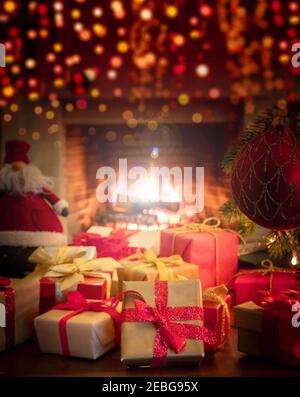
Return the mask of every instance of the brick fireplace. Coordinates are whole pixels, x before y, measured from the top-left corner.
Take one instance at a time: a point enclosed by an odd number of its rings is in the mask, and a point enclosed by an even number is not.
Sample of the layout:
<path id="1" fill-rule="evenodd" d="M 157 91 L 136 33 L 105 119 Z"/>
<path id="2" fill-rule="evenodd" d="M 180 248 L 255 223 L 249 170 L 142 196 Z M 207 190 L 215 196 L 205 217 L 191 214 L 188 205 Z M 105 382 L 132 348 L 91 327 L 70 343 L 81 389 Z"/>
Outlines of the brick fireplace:
<path id="1" fill-rule="evenodd" d="M 158 123 L 155 129 L 149 128 L 149 124 L 141 122 L 135 128 L 131 128 L 124 120 L 118 120 L 102 123 L 96 123 L 78 119 L 66 124 L 65 141 L 65 175 L 67 183 L 66 189 L 72 212 L 76 214 L 83 229 L 87 228 L 93 223 L 105 223 L 107 213 L 112 212 L 112 208 L 98 202 L 96 196 L 97 181 L 96 172 L 99 167 L 110 166 L 117 170 L 119 158 L 128 158 L 128 166 L 142 166 L 147 167 L 151 165 L 173 167 L 205 167 L 205 173 L 204 195 L 205 205 L 204 210 L 199 214 L 199 218 L 215 215 L 220 207 L 228 198 L 230 194 L 230 184 L 228 178 L 224 176 L 220 168 L 220 164 L 228 147 L 237 135 L 241 126 L 242 116 L 241 108 L 222 101 L 219 105 L 219 118 L 214 116 L 198 124 L 187 122 L 187 116 L 177 120 Z M 132 209 L 125 205 L 120 212 L 131 213 Z M 214 102 L 214 113 L 218 113 L 218 104 Z M 176 211 L 176 206 L 172 206 L 168 210 Z"/>

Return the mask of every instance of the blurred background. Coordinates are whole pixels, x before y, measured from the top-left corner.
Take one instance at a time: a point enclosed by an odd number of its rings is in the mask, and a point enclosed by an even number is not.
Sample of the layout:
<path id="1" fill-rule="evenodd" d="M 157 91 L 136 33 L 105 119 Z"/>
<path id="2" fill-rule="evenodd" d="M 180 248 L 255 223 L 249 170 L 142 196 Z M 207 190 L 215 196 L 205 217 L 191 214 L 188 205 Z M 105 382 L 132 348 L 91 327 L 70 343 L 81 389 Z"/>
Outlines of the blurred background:
<path id="1" fill-rule="evenodd" d="M 67 225 L 71 235 L 94 224 L 141 224 L 152 227 L 171 220 L 171 215 L 178 213 L 182 216 L 182 203 L 175 204 L 170 196 L 170 205 L 155 204 L 151 209 L 142 205 L 113 208 L 98 204 L 95 193 L 97 187 L 96 172 L 100 166 L 117 166 L 119 158 L 127 158 L 130 166 L 205 166 L 205 207 L 199 218 L 214 215 L 230 196 L 230 182 L 219 167 L 224 155 L 245 125 L 260 111 L 281 101 L 295 102 L 299 96 L 300 68 L 294 68 L 291 63 L 291 45 L 300 41 L 300 1 L 284 0 L 160 0 L 76 0 L 38 1 L 2 0 L 0 6 L 0 41 L 6 47 L 6 68 L 0 68 L 0 111 L 1 151 L 3 155 L 5 141 L 10 138 L 19 138 L 31 143 L 31 160 L 55 181 L 55 191 L 69 200 L 71 213 Z"/>

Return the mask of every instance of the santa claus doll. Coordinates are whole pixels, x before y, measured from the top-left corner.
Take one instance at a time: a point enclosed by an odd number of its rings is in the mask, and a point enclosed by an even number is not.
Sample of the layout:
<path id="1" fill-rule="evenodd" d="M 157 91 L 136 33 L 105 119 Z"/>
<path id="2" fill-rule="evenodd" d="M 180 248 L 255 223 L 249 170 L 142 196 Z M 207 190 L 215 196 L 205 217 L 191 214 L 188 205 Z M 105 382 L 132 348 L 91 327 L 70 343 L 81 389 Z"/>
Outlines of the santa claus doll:
<path id="1" fill-rule="evenodd" d="M 28 152 L 30 148 L 29 144 L 20 140 L 9 140 L 6 144 L 6 153 L 3 167 L 0 171 L 0 274 L 11 276 L 21 276 L 28 271 L 33 270 L 27 259 L 33 250 L 39 246 L 54 246 L 65 245 L 67 241 L 58 215 L 68 216 L 68 205 L 66 201 L 59 198 L 50 190 L 53 186 L 51 179 L 43 175 L 39 168 L 29 162 Z"/>

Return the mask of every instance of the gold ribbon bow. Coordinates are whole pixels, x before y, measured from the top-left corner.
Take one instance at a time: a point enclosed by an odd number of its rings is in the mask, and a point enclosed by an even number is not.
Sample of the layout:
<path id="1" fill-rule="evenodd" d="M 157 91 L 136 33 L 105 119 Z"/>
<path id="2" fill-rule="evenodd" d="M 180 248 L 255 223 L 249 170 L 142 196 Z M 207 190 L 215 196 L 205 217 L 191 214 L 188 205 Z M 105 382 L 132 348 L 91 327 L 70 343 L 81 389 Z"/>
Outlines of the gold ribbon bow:
<path id="1" fill-rule="evenodd" d="M 230 325 L 230 312 L 227 304 L 225 300 L 228 293 L 228 288 L 223 284 L 218 286 L 204 289 L 202 294 L 203 300 L 211 301 L 221 305 L 222 309 L 221 326 L 221 333 L 220 346 L 224 343 L 228 334 Z"/>
<path id="2" fill-rule="evenodd" d="M 258 273 L 263 275 L 264 276 L 270 275 L 269 276 L 269 291 L 271 292 L 273 289 L 273 278 L 274 272 L 291 273 L 295 272 L 293 270 L 275 266 L 271 260 L 269 259 L 265 259 L 261 261 L 261 268 L 259 269 L 247 270 L 241 271 L 232 276 L 232 277 L 228 284 L 235 278 L 240 276 Z"/>
<path id="3" fill-rule="evenodd" d="M 50 277 L 59 278 L 60 286 L 62 292 L 84 281 L 84 277 L 104 278 L 107 283 L 107 298 L 109 298 L 110 294 L 112 280 L 110 274 L 104 272 L 104 270 L 111 271 L 117 268 L 120 265 L 112 258 L 101 258 L 89 260 L 81 257 L 87 252 L 80 247 L 76 252 L 72 253 L 72 247 L 61 247 L 51 256 L 44 248 L 40 247 L 32 253 L 29 259 L 30 262 L 37 263 L 42 269 L 46 271 L 43 275 L 45 277 Z"/>
<path id="4" fill-rule="evenodd" d="M 173 255 L 169 257 L 157 257 L 153 250 L 148 250 L 143 253 L 136 253 L 129 256 L 120 261 L 121 265 L 123 266 L 124 270 L 128 272 L 128 280 L 132 279 L 132 276 L 135 270 L 141 268 L 147 268 L 156 267 L 158 273 L 158 277 L 160 281 L 180 279 L 182 280 L 186 279 L 184 276 L 175 274 L 171 271 L 170 273 L 171 268 L 177 266 L 181 266 L 186 264 L 180 255 Z"/>
<path id="5" fill-rule="evenodd" d="M 180 227 L 173 229 L 172 254 L 175 250 L 176 237 L 181 234 L 190 233 L 204 232 L 209 233 L 214 237 L 215 243 L 216 268 L 215 284 L 219 285 L 220 256 L 219 255 L 219 243 L 216 232 L 223 231 L 227 231 L 233 233 L 239 237 L 244 244 L 245 242 L 242 236 L 234 230 L 226 228 L 220 228 L 221 222 L 220 218 L 215 217 L 207 217 L 203 222 L 199 223 L 188 223 Z"/>

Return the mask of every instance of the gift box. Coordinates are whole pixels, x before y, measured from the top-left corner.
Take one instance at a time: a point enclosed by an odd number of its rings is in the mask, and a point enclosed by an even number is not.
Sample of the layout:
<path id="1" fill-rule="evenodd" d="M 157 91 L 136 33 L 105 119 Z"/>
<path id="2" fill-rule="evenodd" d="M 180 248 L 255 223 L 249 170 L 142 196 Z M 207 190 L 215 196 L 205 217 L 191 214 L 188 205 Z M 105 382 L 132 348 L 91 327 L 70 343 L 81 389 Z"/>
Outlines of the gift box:
<path id="1" fill-rule="evenodd" d="M 11 279 L 0 277 L 0 352 L 24 342 L 34 336 L 33 319 L 37 316 L 38 312 L 39 286 L 39 280 L 31 274 L 21 279 Z"/>
<path id="2" fill-rule="evenodd" d="M 136 252 L 140 249 L 132 246 L 129 243 L 128 235 L 122 230 L 114 230 L 110 232 L 106 231 L 106 229 L 112 230 L 109 228 L 103 227 L 99 227 L 93 226 L 88 232 L 84 232 L 80 233 L 73 238 L 72 245 L 85 246 L 95 246 L 97 253 L 97 257 L 111 257 L 118 260 Z M 96 231 L 99 229 L 99 232 Z M 93 232 L 89 231 L 92 230 Z"/>
<path id="3" fill-rule="evenodd" d="M 230 322 L 231 318 L 230 314 L 231 304 L 231 298 L 225 285 L 222 285 L 217 287 L 209 288 L 203 291 L 204 326 L 211 331 L 216 335 L 217 339 L 216 343 L 212 344 L 205 344 L 205 351 L 215 351 L 219 349 L 223 346 L 227 339 L 229 334 L 230 328 Z"/>
<path id="4" fill-rule="evenodd" d="M 178 228 L 173 228 L 161 231 L 160 256 L 169 256 L 175 254 L 181 255 L 184 261 L 198 265 L 199 271 L 199 276 L 203 289 L 221 284 L 226 284 L 237 271 L 238 257 L 238 236 L 233 232 L 219 228 L 219 223 L 212 225 L 205 223 L 201 224 L 188 224 Z"/>
<path id="5" fill-rule="evenodd" d="M 180 280 L 178 281 L 161 281 L 151 282 L 125 281 L 123 288 L 123 318 L 121 330 L 121 361 L 127 366 L 159 366 L 174 363 L 188 364 L 200 362 L 204 356 L 204 342 L 215 343 L 216 339 L 213 333 L 203 327 L 203 315 L 201 289 L 200 280 Z"/>
<path id="6" fill-rule="evenodd" d="M 54 250 L 39 248 L 31 255 L 30 260 L 39 264 L 35 273 L 40 275 L 40 309 L 39 313 L 41 314 L 51 309 L 56 303 L 64 301 L 67 293 L 78 288 L 87 299 L 102 299 L 110 296 L 112 280 L 112 266 L 118 266 L 118 264 L 113 258 L 106 258 L 90 259 L 86 257 L 88 252 L 82 247 L 61 247 Z M 108 268 L 104 269 L 105 265 Z"/>
<path id="7" fill-rule="evenodd" d="M 120 285 L 122 285 L 123 281 L 146 281 L 167 280 L 171 280 L 198 279 L 198 266 L 184 262 L 179 255 L 174 255 L 170 257 L 157 257 L 153 251 L 150 250 L 143 253 L 134 254 L 120 261 L 121 267 L 117 269 Z"/>
<path id="8" fill-rule="evenodd" d="M 288 288 L 291 289 L 297 289 L 297 285 L 294 270 L 276 267 L 273 264 L 270 260 L 264 260 L 262 263 L 262 269 L 244 270 L 235 275 L 231 282 L 228 285 L 230 291 L 232 296 L 234 305 L 238 305 L 250 301 L 260 304 L 262 296 L 260 291 L 265 290 L 274 291 Z"/>
<path id="9" fill-rule="evenodd" d="M 292 324 L 292 317 L 296 313 L 291 310 L 293 302 L 299 302 L 300 297 L 298 292 L 298 299 L 291 302 L 287 297 L 285 302 L 278 306 L 275 310 L 262 307 L 251 301 L 238 305 L 234 308 L 236 323 L 238 330 L 238 350 L 251 355 L 265 357 L 292 366 L 300 367 L 300 341 L 299 328 L 294 328 Z"/>
<path id="10" fill-rule="evenodd" d="M 87 300 L 77 291 L 68 293 L 67 299 L 67 303 L 57 305 L 51 310 L 39 316 L 35 319 L 34 323 L 39 345 L 41 352 L 92 359 L 96 359 L 112 349 L 116 344 L 116 337 L 118 337 L 118 327 L 120 327 L 121 316 L 120 315 L 121 305 L 118 300 L 95 301 L 91 300 Z"/>

